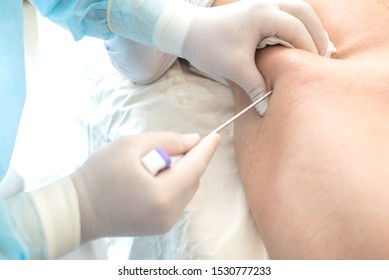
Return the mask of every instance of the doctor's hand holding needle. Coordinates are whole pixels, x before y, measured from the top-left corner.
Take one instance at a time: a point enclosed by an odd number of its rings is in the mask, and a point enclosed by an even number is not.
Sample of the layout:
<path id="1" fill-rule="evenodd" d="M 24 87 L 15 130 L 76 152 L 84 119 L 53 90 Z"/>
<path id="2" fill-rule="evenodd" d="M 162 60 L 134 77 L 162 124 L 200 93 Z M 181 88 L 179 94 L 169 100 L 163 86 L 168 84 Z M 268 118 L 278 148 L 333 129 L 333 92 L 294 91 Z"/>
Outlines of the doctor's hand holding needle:
<path id="1" fill-rule="evenodd" d="M 202 139 L 198 134 L 181 135 L 168 132 L 158 132 L 123 137 L 114 143 L 107 145 L 90 157 L 87 162 L 71 175 L 78 194 L 81 212 L 81 241 L 83 242 L 106 236 L 132 236 L 162 234 L 171 228 L 193 196 L 198 186 L 200 177 L 204 172 L 219 142 L 220 136 L 216 134 Z M 155 176 L 151 175 L 138 159 L 156 146 L 160 146 L 168 155 L 185 154 L 173 167 L 162 172 Z"/>
<path id="2" fill-rule="evenodd" d="M 0 198 L 0 258 L 24 259 L 29 258 L 57 258 L 75 249 L 83 242 L 104 236 L 139 235 L 159 233 L 165 231 L 172 225 L 195 192 L 199 180 L 216 148 L 219 137 L 216 133 L 206 137 L 201 142 L 198 136 L 185 136 L 169 133 L 156 133 L 124 137 L 104 147 L 93 155 L 74 173 L 33 192 L 19 194 L 5 201 Z M 116 34 L 185 58 L 199 68 L 209 72 L 217 71 L 220 75 L 234 81 L 245 89 L 256 94 L 263 85 L 263 80 L 254 63 L 254 52 L 259 41 L 265 37 L 278 35 L 296 47 L 316 53 L 324 53 L 327 43 L 325 33 L 319 19 L 310 7 L 301 1 L 276 1 L 244 0 L 218 8 L 199 8 L 184 1 L 162 0 L 66 0 L 29 0 L 41 13 L 71 32 L 76 40 L 88 35 L 108 40 Z M 25 96 L 23 33 L 23 1 L 0 1 L 0 9 L 3 15 L 0 19 L 1 34 L 0 43 L 0 181 L 4 176 L 9 166 Z M 173 168 L 154 176 L 148 173 L 140 162 L 141 155 L 158 146 L 174 154 L 186 154 Z"/>
<path id="3" fill-rule="evenodd" d="M 80 167 L 70 175 L 32 192 L 22 193 L 7 200 L 7 205 L 11 212 L 15 223 L 27 248 L 28 258 L 42 258 L 55 259 L 75 249 L 83 243 L 102 237 L 154 235 L 163 233 L 171 228 L 193 196 L 197 189 L 199 181 L 219 143 L 220 136 L 216 133 L 201 140 L 198 134 L 183 135 L 170 132 L 154 132 L 135 135 L 123 136 L 115 141 L 104 146 L 97 151 Z M 157 146 L 170 155 L 185 154 L 172 168 L 159 173 L 157 176 L 151 175 L 140 161 L 141 156 Z M 0 255 L 9 250 L 7 257 L 18 258 L 18 239 L 14 236 L 0 235 Z"/>
<path id="4" fill-rule="evenodd" d="M 93 155 L 77 170 L 70 176 L 74 183 L 80 205 L 81 229 L 81 243 L 105 236 L 133 236 L 157 234 L 163 233 L 170 229 L 178 218 L 197 190 L 200 178 L 205 171 L 215 151 L 220 139 L 218 132 L 272 94 L 271 90 L 265 95 L 225 122 L 200 140 L 200 136 L 196 134 L 181 135 L 169 132 L 149 133 L 122 137 L 114 143 L 108 144 Z M 170 156 L 178 156 L 179 160 L 170 169 Z M 139 158 L 144 159 L 147 154 L 151 155 L 148 161 L 140 161 Z M 159 159 L 163 165 L 157 164 Z"/>

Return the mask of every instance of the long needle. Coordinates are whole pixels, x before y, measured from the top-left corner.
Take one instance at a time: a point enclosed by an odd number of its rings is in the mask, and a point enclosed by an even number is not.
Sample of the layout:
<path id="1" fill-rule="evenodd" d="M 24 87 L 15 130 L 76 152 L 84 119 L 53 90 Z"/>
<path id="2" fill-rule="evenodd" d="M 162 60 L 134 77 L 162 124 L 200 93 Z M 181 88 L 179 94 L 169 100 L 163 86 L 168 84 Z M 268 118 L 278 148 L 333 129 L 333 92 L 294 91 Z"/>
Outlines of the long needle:
<path id="1" fill-rule="evenodd" d="M 225 122 L 210 133 L 208 134 L 210 135 L 216 133 L 217 133 L 234 121 L 245 113 L 253 107 L 258 104 L 270 95 L 271 95 L 273 91 L 272 90 L 268 92 L 263 96 L 254 102 L 250 105 L 234 116 Z"/>

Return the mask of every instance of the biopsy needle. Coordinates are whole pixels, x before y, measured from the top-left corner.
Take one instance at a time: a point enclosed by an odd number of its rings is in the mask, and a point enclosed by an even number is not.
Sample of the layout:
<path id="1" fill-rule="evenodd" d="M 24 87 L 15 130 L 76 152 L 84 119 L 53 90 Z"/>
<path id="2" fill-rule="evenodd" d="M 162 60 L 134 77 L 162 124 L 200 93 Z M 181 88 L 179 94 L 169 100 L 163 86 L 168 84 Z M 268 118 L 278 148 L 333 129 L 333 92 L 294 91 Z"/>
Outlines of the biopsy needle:
<path id="1" fill-rule="evenodd" d="M 253 107 L 258 104 L 262 101 L 267 97 L 272 94 L 273 91 L 272 90 L 268 92 L 263 96 L 251 104 L 247 107 L 231 118 L 218 127 L 210 133 L 207 135 L 213 135 L 211 134 L 217 133 L 234 121 L 238 118 L 244 114 Z"/>
<path id="2" fill-rule="evenodd" d="M 173 163 L 180 159 L 184 156 L 183 154 L 170 157 L 161 147 L 157 147 L 149 152 L 140 159 L 145 168 L 154 176 L 164 169 L 168 169 Z M 273 93 L 272 89 L 263 96 L 254 102 L 234 116 L 222 124 L 210 133 L 207 136 L 217 133 L 234 121 L 256 105 L 262 101 L 267 97 Z"/>

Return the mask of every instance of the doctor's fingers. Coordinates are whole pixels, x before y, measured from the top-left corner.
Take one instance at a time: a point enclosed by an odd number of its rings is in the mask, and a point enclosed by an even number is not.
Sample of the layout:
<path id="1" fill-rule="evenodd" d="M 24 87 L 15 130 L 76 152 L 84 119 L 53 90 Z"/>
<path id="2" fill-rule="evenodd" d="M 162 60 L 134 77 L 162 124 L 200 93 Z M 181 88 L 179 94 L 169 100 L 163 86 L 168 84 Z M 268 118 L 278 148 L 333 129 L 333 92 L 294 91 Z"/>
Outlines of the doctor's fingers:
<path id="1" fill-rule="evenodd" d="M 318 53 L 318 49 L 311 35 L 306 27 L 302 21 L 292 15 L 289 14 L 278 9 L 274 9 L 274 12 L 267 15 L 267 19 L 263 21 L 262 28 L 262 38 L 272 37 L 276 37 L 285 41 L 289 43 L 296 48 L 305 50 L 316 54 Z"/>
<path id="2" fill-rule="evenodd" d="M 165 190 L 165 194 L 169 194 L 171 201 L 177 204 L 177 207 L 184 209 L 191 199 L 196 191 L 199 183 L 200 178 L 204 173 L 212 157 L 213 156 L 220 141 L 220 135 L 214 134 L 205 137 L 181 159 L 174 164 L 171 168 L 159 174 L 156 178 Z"/>
<path id="3" fill-rule="evenodd" d="M 259 114 L 258 111 L 253 108 L 244 114 L 234 121 L 234 142 L 240 137 L 246 138 L 247 137 L 252 137 L 249 135 L 255 135 L 257 134 L 252 132 L 262 123 L 263 119 Z M 243 89 L 234 83 L 229 82 L 230 87 L 233 93 L 235 106 L 235 113 L 237 113 L 248 107 L 252 102 L 251 98 L 246 93 Z"/>
<path id="4" fill-rule="evenodd" d="M 318 22 L 309 18 L 300 18 L 301 14 L 296 16 L 287 12 L 274 7 L 270 12 L 266 13 L 263 17 L 261 28 L 262 38 L 273 37 L 279 38 L 289 43 L 295 48 L 302 49 L 317 54 L 321 51 L 327 49 L 327 39 L 326 34 L 320 21 Z"/>
<path id="5" fill-rule="evenodd" d="M 298 0 L 292 1 L 288 0 L 280 1 L 279 6 L 281 10 L 293 16 L 301 22 L 309 33 L 313 40 L 315 44 L 320 55 L 324 55 L 327 53 L 328 45 L 328 38 L 323 26 L 321 20 L 310 5 L 302 1 Z M 291 41 L 290 41 L 294 47 L 299 48 Z M 294 35 L 294 31 L 289 34 Z"/>
<path id="6" fill-rule="evenodd" d="M 244 89 L 248 95 L 249 93 L 255 92 L 259 89 L 263 89 L 263 91 L 266 91 L 266 86 L 265 81 L 262 75 L 257 68 L 255 59 L 252 58 L 255 56 L 256 49 L 251 52 L 247 52 L 240 56 L 236 56 L 236 61 L 231 60 L 233 65 L 232 69 L 229 74 L 229 76 L 224 78 L 235 83 Z"/>
<path id="7" fill-rule="evenodd" d="M 248 60 L 244 63 L 244 58 L 241 63 L 241 66 L 234 79 L 231 79 L 231 81 L 235 86 L 239 85 L 243 88 L 250 98 L 252 102 L 255 102 L 262 97 L 269 91 L 264 79 L 262 75 L 259 71 L 256 65 L 256 61 L 250 56 Z M 258 103 L 255 107 L 258 113 L 262 116 L 266 113 L 268 105 L 269 99 L 269 97 Z M 247 104 L 248 107 L 251 104 Z M 235 112 L 238 113 L 239 111 Z"/>
<path id="8" fill-rule="evenodd" d="M 195 133 L 191 134 L 181 134 L 173 132 L 163 131 L 165 132 L 151 132 L 143 133 L 136 135 L 124 136 L 133 144 L 129 147 L 135 148 L 136 145 L 136 149 L 131 149 L 138 154 L 136 155 L 139 157 L 143 156 L 150 151 L 158 147 L 162 148 L 170 155 L 176 155 L 185 153 L 191 149 L 200 142 L 200 138 L 199 134 Z"/>

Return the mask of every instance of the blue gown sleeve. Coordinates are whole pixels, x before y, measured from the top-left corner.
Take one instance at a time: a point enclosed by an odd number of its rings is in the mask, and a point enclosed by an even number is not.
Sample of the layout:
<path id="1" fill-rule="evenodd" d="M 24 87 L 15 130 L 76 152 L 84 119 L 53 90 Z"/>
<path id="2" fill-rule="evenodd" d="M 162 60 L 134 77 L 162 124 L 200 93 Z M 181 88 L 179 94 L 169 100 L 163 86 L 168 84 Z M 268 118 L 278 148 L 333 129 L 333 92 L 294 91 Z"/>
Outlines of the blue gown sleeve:
<path id="1" fill-rule="evenodd" d="M 157 49 L 117 35 L 113 39 L 105 41 L 105 46 L 114 67 L 131 81 L 137 84 L 148 84 L 153 82 L 160 78 L 171 66 L 176 60 L 176 56 L 168 54 Z M 214 0 L 178 0 L 181 1 L 185 1 L 199 7 L 209 7 L 213 4 Z M 115 17 L 115 13 L 112 13 L 111 17 Z M 150 32 L 147 36 L 153 36 Z"/>
<path id="2" fill-rule="evenodd" d="M 67 1 L 59 0 L 30 0 L 30 1 L 42 15 L 71 32 L 75 40 L 79 40 L 85 36 L 91 36 L 103 39 L 110 39 L 113 35 L 107 24 L 107 4 L 108 0 L 65 0 Z"/>
<path id="3" fill-rule="evenodd" d="M 148 46 L 152 47 L 156 47 L 153 40 L 153 36 L 157 22 L 165 8 L 173 1 L 171 0 L 134 0 L 136 1 L 128 0 L 109 0 L 108 11 L 109 20 L 107 21 L 114 33 Z"/>
<path id="4" fill-rule="evenodd" d="M 25 99 L 25 81 L 24 58 L 23 35 L 23 1 L 0 1 L 0 10 L 2 14 L 0 18 L 0 28 L 1 32 L 0 39 L 0 182 L 7 172 L 12 154 L 18 127 Z"/>
<path id="5" fill-rule="evenodd" d="M 14 227 L 6 205 L 4 201 L 0 197 L 0 259 L 28 259 L 27 249 L 21 237 Z"/>

